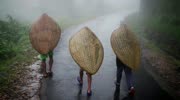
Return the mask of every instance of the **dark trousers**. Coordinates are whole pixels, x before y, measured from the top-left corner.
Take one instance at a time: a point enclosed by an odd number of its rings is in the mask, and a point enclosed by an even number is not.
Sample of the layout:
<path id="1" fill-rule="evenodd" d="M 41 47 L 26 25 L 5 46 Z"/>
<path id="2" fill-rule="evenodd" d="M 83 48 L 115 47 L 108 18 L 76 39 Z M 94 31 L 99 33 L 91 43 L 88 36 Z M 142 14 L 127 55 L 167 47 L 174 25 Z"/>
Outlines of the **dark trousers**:
<path id="1" fill-rule="evenodd" d="M 123 70 L 124 70 L 126 78 L 126 80 L 128 88 L 129 89 L 133 86 L 132 81 L 132 72 L 131 68 L 130 68 L 125 65 L 116 57 L 117 71 L 117 75 L 116 73 L 117 77 L 117 78 L 116 82 L 120 84 L 121 79 Z"/>

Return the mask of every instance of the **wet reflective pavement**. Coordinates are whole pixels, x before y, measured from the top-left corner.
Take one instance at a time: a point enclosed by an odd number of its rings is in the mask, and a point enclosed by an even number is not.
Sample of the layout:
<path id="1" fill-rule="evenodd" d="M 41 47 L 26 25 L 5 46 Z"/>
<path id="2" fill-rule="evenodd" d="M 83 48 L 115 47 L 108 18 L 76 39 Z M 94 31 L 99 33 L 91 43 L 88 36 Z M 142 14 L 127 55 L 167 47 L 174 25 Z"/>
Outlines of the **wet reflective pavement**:
<path id="1" fill-rule="evenodd" d="M 134 98 L 127 97 L 127 92 L 126 80 L 123 72 L 123 75 L 121 83 L 120 92 L 117 91 L 114 83 L 116 76 L 116 64 L 115 55 L 112 50 L 110 43 L 110 37 L 113 30 L 115 30 L 123 19 L 129 13 L 119 13 L 100 17 L 77 26 L 72 27 L 66 30 L 62 33 L 60 42 L 54 51 L 54 59 L 53 70 L 54 74 L 52 78 L 42 79 L 42 86 L 40 96 L 42 100 L 174 100 L 164 91 L 163 91 L 154 79 L 148 73 L 144 68 L 149 65 L 143 60 L 140 69 L 134 72 L 134 81 L 136 93 Z M 104 48 L 104 58 L 103 63 L 101 67 L 97 73 L 93 75 L 92 86 L 92 96 L 88 98 L 86 95 L 87 89 L 87 80 L 85 72 L 84 74 L 84 84 L 82 88 L 79 88 L 78 83 L 76 79 L 79 74 L 79 68 L 72 58 L 70 54 L 68 46 L 69 46 L 69 40 L 72 35 L 78 31 L 85 26 L 87 26 L 95 33 L 102 43 Z"/>

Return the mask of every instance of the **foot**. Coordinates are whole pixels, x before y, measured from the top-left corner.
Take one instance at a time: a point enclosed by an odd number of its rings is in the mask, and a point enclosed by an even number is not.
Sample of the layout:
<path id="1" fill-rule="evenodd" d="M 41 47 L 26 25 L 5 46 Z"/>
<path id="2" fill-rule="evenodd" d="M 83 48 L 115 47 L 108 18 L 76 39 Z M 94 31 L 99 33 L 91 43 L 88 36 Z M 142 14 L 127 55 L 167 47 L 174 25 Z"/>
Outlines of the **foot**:
<path id="1" fill-rule="evenodd" d="M 77 80 L 79 84 L 79 86 L 82 86 L 83 84 L 81 79 L 79 78 L 81 77 L 77 77 Z"/>
<path id="2" fill-rule="evenodd" d="M 89 98 L 92 94 L 92 91 L 90 90 L 91 91 L 87 91 L 87 95 Z"/>
<path id="3" fill-rule="evenodd" d="M 52 77 L 53 76 L 53 72 L 48 72 L 48 74 L 47 72 L 48 76 Z"/>
<path id="4" fill-rule="evenodd" d="M 47 78 L 48 76 L 47 72 L 46 74 L 45 72 L 43 75 L 44 78 Z"/>
<path id="5" fill-rule="evenodd" d="M 130 94 L 128 95 L 133 97 L 135 95 L 135 91 L 134 87 L 131 87 L 128 94 Z"/>

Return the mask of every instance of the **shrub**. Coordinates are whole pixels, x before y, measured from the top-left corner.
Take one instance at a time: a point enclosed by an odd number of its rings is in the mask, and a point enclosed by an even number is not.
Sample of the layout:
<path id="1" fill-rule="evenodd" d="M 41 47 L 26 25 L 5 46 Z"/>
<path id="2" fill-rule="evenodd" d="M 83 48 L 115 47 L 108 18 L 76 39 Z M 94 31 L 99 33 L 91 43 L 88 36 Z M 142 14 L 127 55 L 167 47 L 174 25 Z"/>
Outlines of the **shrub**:
<path id="1" fill-rule="evenodd" d="M 17 21 L 10 16 L 7 17 L 8 20 L 6 21 L 0 20 L 0 56 L 1 54 L 0 58 L 1 62 L 2 60 L 6 60 L 7 58 L 15 56 L 18 51 L 17 52 L 18 48 L 17 43 L 18 45 L 20 38 L 21 40 L 22 35 L 20 34 L 23 29 L 25 29 L 25 27 L 24 27 Z"/>

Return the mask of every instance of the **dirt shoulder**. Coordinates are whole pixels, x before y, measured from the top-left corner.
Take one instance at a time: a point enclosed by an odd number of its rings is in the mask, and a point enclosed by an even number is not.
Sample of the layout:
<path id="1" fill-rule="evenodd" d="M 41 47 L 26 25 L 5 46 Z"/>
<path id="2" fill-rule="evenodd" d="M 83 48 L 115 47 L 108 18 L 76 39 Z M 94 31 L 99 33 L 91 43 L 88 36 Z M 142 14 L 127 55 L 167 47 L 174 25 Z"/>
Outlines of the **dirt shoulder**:
<path id="1" fill-rule="evenodd" d="M 11 76 L 12 78 L 7 77 L 10 79 L 8 83 L 10 85 L 6 85 L 1 87 L 0 100 L 40 100 L 39 96 L 40 84 L 40 80 L 42 79 L 42 75 L 40 73 L 40 61 L 37 61 L 37 60 L 36 56 L 32 62 L 33 63 L 19 63 L 13 64 L 13 65 L 15 69 L 13 69 L 15 73 L 11 74 Z"/>
<path id="2" fill-rule="evenodd" d="M 144 67 L 154 78 L 160 85 L 163 89 L 167 91 L 169 94 L 175 98 L 175 100 L 180 98 L 180 74 L 177 70 L 177 66 L 175 62 L 176 60 L 175 58 L 169 55 L 165 52 L 161 50 L 157 47 L 152 42 L 148 40 L 143 37 L 139 37 L 141 38 L 142 52 L 142 58 L 148 62 L 151 66 L 152 67 L 144 66 Z"/>

